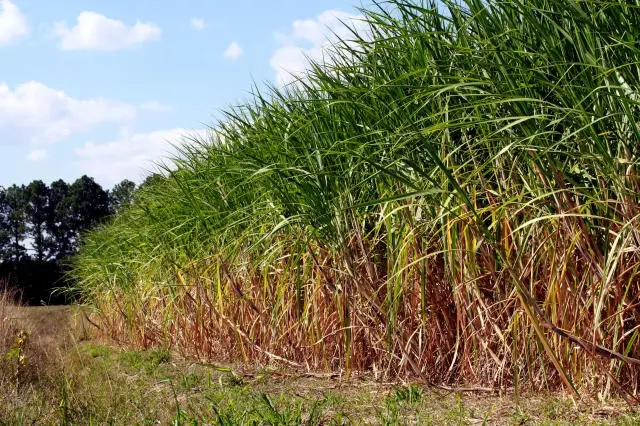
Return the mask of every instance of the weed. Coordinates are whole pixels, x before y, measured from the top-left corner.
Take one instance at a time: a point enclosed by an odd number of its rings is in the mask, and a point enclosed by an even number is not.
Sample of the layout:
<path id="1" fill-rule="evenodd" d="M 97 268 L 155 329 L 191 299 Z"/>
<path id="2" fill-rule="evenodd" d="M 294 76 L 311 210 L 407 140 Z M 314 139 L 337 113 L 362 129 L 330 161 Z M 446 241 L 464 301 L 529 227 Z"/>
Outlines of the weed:
<path id="1" fill-rule="evenodd" d="M 198 388 L 202 381 L 202 377 L 195 373 L 187 373 L 181 377 L 180 381 L 180 385 L 183 389 L 188 390 L 193 390 Z"/>
<path id="2" fill-rule="evenodd" d="M 154 349 L 149 354 L 149 360 L 153 366 L 157 366 L 164 363 L 170 362 L 171 358 L 171 352 L 167 349 Z"/>
<path id="3" fill-rule="evenodd" d="M 391 395 L 396 402 L 408 403 L 409 404 L 414 404 L 418 402 L 422 396 L 423 390 L 420 386 L 413 384 L 398 386 L 393 386 Z"/>
<path id="4" fill-rule="evenodd" d="M 529 415 L 527 413 L 523 412 L 519 406 L 517 406 L 512 415 L 512 419 L 511 420 L 512 424 L 517 425 L 525 425 L 530 419 Z"/>

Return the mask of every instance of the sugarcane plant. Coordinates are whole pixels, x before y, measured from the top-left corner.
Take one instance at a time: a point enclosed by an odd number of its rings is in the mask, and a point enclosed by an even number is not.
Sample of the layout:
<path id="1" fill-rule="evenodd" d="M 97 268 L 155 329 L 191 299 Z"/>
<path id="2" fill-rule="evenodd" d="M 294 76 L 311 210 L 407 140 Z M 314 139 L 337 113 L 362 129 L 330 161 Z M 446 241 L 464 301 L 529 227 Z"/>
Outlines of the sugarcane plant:
<path id="1" fill-rule="evenodd" d="M 156 180 L 136 193 L 134 203 L 108 223 L 85 235 L 73 271 L 78 290 L 95 308 L 105 334 L 133 344 L 168 346 L 196 358 L 284 363 L 290 367 L 348 373 L 373 370 L 389 377 L 409 376 L 433 383 L 476 383 L 488 386 L 636 391 L 640 350 L 636 343 L 640 321 L 640 198 L 639 163 L 640 3 L 636 1 L 560 0 L 479 0 L 451 1 L 389 0 L 361 10 L 361 20 L 291 84 L 254 90 L 250 102 L 227 110 L 224 119 L 212 125 L 206 136 L 188 136 Z"/>

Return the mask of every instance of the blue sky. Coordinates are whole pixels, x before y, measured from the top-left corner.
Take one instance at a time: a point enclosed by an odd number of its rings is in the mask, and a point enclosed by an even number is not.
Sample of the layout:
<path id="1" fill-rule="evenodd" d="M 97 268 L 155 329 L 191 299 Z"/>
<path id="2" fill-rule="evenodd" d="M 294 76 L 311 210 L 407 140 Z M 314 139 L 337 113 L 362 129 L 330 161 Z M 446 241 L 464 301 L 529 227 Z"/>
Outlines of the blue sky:
<path id="1" fill-rule="evenodd" d="M 265 82 L 286 84 L 289 75 L 304 68 L 304 54 L 318 58 L 331 30 L 340 32 L 340 20 L 357 22 L 359 0 L 303 1 L 299 0 L 245 1 L 193 0 L 131 0 L 127 1 L 67 0 L 56 2 L 37 0 L 0 0 L 0 187 L 41 179 L 47 183 L 60 178 L 71 181 L 85 173 L 107 188 L 125 178 L 140 181 L 153 164 L 171 152 L 169 142 L 179 142 L 181 135 L 200 132 L 209 124 L 214 124 L 220 110 L 248 99 L 253 82 L 262 87 Z"/>

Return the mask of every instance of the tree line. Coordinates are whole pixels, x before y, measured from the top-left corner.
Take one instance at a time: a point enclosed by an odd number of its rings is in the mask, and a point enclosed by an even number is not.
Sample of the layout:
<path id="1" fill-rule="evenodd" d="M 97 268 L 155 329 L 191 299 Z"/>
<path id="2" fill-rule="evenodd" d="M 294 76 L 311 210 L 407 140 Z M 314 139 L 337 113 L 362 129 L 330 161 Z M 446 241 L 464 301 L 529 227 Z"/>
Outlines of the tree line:
<path id="1" fill-rule="evenodd" d="M 107 191 L 92 178 L 84 175 L 70 184 L 61 179 L 53 182 L 49 185 L 38 179 L 26 185 L 0 186 L 0 286 L 4 283 L 16 288 L 20 291 L 25 302 L 32 302 L 36 299 L 51 299 L 49 294 L 52 288 L 58 286 L 63 278 L 63 267 L 66 259 L 78 251 L 80 236 L 83 232 L 95 226 L 127 205 L 131 203 L 136 186 L 134 182 L 125 179 Z"/>

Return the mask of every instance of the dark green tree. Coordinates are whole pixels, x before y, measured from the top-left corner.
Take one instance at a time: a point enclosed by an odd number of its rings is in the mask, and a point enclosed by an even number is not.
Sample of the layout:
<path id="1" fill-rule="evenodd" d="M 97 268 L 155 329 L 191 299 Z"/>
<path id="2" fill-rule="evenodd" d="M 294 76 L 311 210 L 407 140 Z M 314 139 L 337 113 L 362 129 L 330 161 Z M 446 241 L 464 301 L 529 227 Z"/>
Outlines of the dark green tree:
<path id="1" fill-rule="evenodd" d="M 71 216 L 70 220 L 75 245 L 77 245 L 78 239 L 82 232 L 99 224 L 106 217 L 110 215 L 108 193 L 92 178 L 84 175 L 73 183 L 69 188 L 69 192 L 68 197 Z"/>
<path id="2" fill-rule="evenodd" d="M 46 260 L 48 249 L 48 244 L 46 230 L 46 226 L 49 210 L 49 187 L 40 180 L 35 180 L 28 185 L 25 189 L 27 233 L 30 239 L 38 261 Z"/>
<path id="3" fill-rule="evenodd" d="M 109 208 L 112 213 L 117 213 L 131 204 L 133 200 L 133 195 L 135 191 L 136 187 L 135 183 L 129 180 L 125 179 L 123 181 L 114 186 L 112 190 L 109 193 Z"/>
<path id="4" fill-rule="evenodd" d="M 10 238 L 9 215 L 10 209 L 8 205 L 5 201 L 6 194 L 6 190 L 4 187 L 0 187 L 0 261 L 5 259 L 9 249 L 10 242 Z"/>
<path id="5" fill-rule="evenodd" d="M 26 189 L 24 185 L 19 186 L 13 185 L 4 191 L 4 206 L 6 218 L 6 228 L 9 238 L 9 243 L 4 255 L 4 260 L 20 260 L 27 257 L 27 252 L 24 244 L 27 234 L 26 209 L 27 208 Z"/>
<path id="6" fill-rule="evenodd" d="M 148 175 L 143 182 L 139 185 L 138 190 L 140 190 L 159 183 L 166 179 L 164 176 L 158 173 L 153 173 L 149 175 Z"/>
<path id="7" fill-rule="evenodd" d="M 69 197 L 69 186 L 65 181 L 60 179 L 54 182 L 50 185 L 49 196 L 49 202 L 47 212 L 46 228 L 48 236 L 48 244 L 50 257 L 58 259 L 74 253 L 73 226 L 71 222 L 71 201 Z"/>

